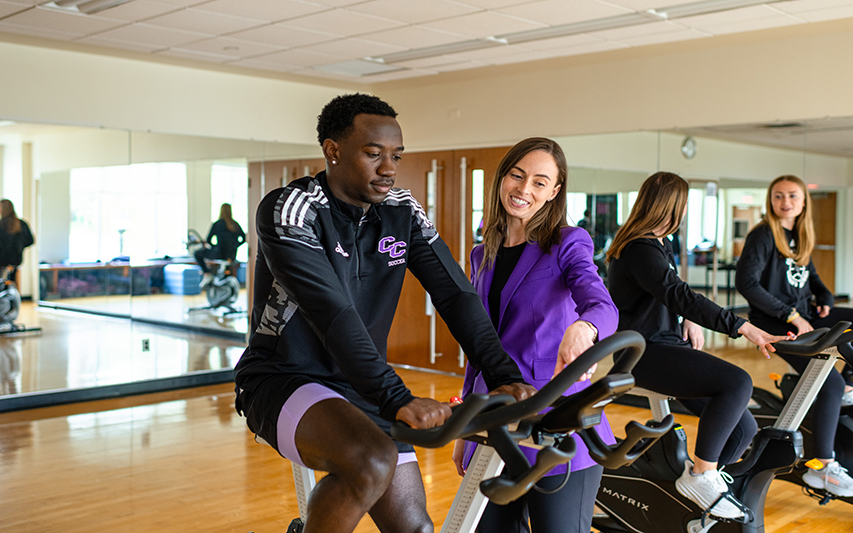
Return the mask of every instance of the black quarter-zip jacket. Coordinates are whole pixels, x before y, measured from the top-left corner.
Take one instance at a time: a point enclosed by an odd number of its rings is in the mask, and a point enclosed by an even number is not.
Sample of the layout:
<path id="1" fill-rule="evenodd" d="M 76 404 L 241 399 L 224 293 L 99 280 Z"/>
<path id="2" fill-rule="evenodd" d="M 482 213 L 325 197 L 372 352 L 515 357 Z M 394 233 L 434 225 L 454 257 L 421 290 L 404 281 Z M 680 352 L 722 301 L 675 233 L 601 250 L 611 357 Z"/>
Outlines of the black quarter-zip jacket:
<path id="1" fill-rule="evenodd" d="M 249 345 L 235 368 L 237 386 L 251 391 L 255 384 L 271 376 L 291 376 L 282 390 L 281 404 L 302 384 L 314 381 L 341 393 L 350 388 L 378 407 L 381 417 L 393 421 L 398 410 L 415 398 L 386 360 L 387 338 L 400 296 L 407 267 L 430 294 L 434 305 L 476 369 L 482 370 L 490 389 L 506 384 L 523 381 L 520 371 L 503 349 L 475 290 L 410 191 L 394 188 L 381 203 L 372 205 L 365 215 L 361 208 L 336 199 L 329 188 L 324 171 L 314 177 L 304 177 L 266 195 L 257 209 L 258 254 L 255 267 L 253 312 Z"/>

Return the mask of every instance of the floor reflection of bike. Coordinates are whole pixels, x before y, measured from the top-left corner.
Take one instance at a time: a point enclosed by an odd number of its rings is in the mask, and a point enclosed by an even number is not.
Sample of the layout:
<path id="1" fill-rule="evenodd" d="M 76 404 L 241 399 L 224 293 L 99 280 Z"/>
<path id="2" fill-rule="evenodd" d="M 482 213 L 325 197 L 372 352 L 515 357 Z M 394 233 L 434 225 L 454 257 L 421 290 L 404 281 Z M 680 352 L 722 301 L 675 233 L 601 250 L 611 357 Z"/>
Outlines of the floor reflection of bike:
<path id="1" fill-rule="evenodd" d="M 193 312 L 223 308 L 226 310 L 224 315 L 240 314 L 246 312 L 233 306 L 239 295 L 240 285 L 233 267 L 236 263 L 229 260 L 205 260 L 213 275 L 205 279 L 201 286 L 201 291 L 205 293 L 209 305 L 198 307 L 190 308 L 188 312 Z"/>

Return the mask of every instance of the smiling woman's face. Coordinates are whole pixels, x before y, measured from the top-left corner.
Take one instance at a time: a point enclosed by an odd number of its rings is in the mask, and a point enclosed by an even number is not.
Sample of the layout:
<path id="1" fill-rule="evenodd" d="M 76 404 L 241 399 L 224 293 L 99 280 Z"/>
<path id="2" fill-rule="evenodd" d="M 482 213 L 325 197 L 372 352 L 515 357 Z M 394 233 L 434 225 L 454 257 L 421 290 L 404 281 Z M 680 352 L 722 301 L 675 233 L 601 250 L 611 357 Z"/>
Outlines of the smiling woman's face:
<path id="1" fill-rule="evenodd" d="M 805 204 L 805 193 L 796 183 L 789 181 L 783 180 L 774 185 L 771 191 L 771 203 L 774 215 L 778 218 L 785 228 L 792 229 L 796 219 L 803 211 Z"/>
<path id="2" fill-rule="evenodd" d="M 547 202 L 556 196 L 560 188 L 558 181 L 558 168 L 552 155 L 542 150 L 535 150 L 525 155 L 503 178 L 501 182 L 500 200 L 509 217 L 519 218 L 525 226 L 529 221 Z"/>

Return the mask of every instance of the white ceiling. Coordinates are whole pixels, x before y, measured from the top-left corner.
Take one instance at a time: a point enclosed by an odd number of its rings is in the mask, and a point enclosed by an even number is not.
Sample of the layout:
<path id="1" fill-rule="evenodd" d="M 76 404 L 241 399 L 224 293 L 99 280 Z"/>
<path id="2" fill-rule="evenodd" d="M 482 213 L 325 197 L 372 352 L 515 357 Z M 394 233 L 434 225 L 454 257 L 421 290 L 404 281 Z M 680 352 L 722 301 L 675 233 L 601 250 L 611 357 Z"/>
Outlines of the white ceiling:
<path id="1" fill-rule="evenodd" d="M 132 0 L 90 15 L 55 7 L 44 0 L 0 0 L 0 33 L 20 34 L 51 40 L 74 43 L 196 61 L 201 65 L 216 63 L 298 75 L 371 83 L 451 71 L 632 47 L 835 19 L 853 17 L 853 0 L 782 0 L 732 9 L 720 8 L 741 0 L 463 0 Z M 709 14 L 663 18 L 660 14 L 676 6 L 709 5 Z M 540 38 L 527 32 L 552 28 L 563 31 L 563 36 Z"/>

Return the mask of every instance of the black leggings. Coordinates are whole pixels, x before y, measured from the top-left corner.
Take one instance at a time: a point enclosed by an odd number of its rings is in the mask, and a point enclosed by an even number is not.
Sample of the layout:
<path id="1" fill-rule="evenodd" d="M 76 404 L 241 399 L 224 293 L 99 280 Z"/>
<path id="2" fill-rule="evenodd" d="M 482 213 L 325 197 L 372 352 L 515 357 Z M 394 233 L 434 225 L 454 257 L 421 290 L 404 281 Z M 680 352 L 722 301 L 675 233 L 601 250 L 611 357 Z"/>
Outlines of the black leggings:
<path id="1" fill-rule="evenodd" d="M 477 533 L 577 533 L 589 533 L 591 526 L 594 509 L 594 504 L 604 467 L 595 465 L 585 469 L 571 472 L 566 485 L 557 492 L 550 494 L 541 493 L 533 489 L 517 500 L 506 505 L 499 505 L 489 502 L 477 527 Z M 556 488 L 563 481 L 564 475 L 556 475 L 543 478 L 537 485 L 546 490 Z"/>
<path id="2" fill-rule="evenodd" d="M 815 457 L 822 459 L 829 459 L 834 457 L 834 443 L 840 414 L 841 398 L 844 393 L 845 380 L 837 370 L 832 370 L 825 383 L 819 392 L 809 412 L 811 420 Z M 853 308 L 833 308 L 827 317 L 814 319 L 811 323 L 814 328 L 831 327 L 841 320 L 853 322 Z M 795 330 L 793 326 L 782 321 L 755 323 L 755 325 L 772 334 L 782 335 Z M 777 353 L 801 375 L 805 370 L 811 359 L 793 355 Z"/>
<path id="3" fill-rule="evenodd" d="M 689 409 L 700 416 L 695 447 L 695 456 L 709 462 L 717 462 L 722 465 L 737 461 L 748 446 L 757 431 L 757 424 L 747 408 L 753 389 L 752 380 L 748 373 L 740 368 L 714 356 L 687 346 L 659 344 L 649 344 L 640 360 L 632 372 L 637 386 L 677 398 Z"/>

